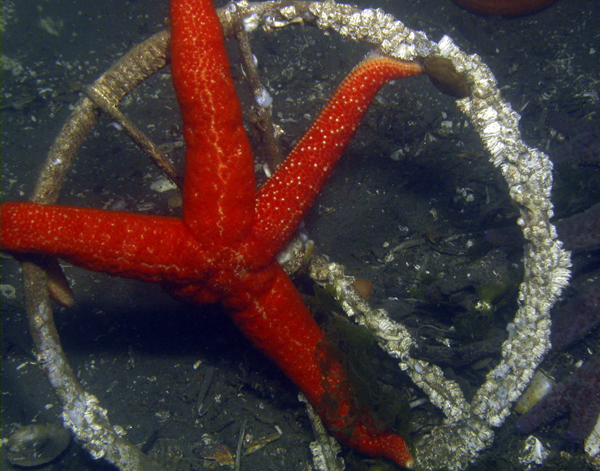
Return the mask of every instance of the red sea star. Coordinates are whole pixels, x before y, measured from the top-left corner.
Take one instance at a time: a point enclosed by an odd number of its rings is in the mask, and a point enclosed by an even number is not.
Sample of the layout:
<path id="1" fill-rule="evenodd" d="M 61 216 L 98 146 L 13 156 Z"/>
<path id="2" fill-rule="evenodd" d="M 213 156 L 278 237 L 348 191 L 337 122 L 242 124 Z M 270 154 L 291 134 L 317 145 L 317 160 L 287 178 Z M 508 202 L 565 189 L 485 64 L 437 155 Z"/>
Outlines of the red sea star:
<path id="1" fill-rule="evenodd" d="M 404 439 L 390 432 L 379 430 L 371 422 L 368 411 L 355 408 L 341 363 L 323 345 L 323 335 L 289 279 L 274 258 L 291 237 L 328 177 L 377 91 L 388 80 L 422 73 L 421 65 L 382 58 L 367 59 L 352 72 L 286 160 L 267 183 L 256 192 L 252 152 L 242 125 L 241 108 L 231 78 L 220 25 L 210 0 L 174 0 L 171 5 L 172 43 L 172 75 L 183 117 L 186 146 L 186 162 L 183 195 L 183 219 L 61 206 L 45 206 L 28 203 L 4 203 L 0 210 L 2 225 L 0 240 L 3 249 L 15 253 L 35 253 L 56 256 L 81 267 L 120 276 L 159 283 L 174 297 L 196 303 L 221 303 L 247 337 L 279 366 L 302 390 L 336 436 L 352 448 L 372 456 L 382 456 L 409 468 L 413 462 Z"/>

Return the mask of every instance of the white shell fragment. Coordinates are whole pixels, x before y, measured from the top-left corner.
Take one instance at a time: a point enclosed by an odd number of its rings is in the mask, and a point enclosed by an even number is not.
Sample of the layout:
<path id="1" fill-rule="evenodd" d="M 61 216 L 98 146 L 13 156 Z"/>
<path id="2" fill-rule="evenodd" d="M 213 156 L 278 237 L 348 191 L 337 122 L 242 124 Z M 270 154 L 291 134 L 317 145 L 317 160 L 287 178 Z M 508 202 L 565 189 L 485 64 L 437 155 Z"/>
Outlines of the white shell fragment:
<path id="1" fill-rule="evenodd" d="M 165 176 L 161 176 L 149 186 L 154 191 L 162 193 L 177 188 L 175 184 Z"/>
<path id="2" fill-rule="evenodd" d="M 597 471 L 600 471 L 600 414 L 593 430 L 589 436 L 585 439 L 584 444 L 584 449 L 589 463 L 592 468 Z"/>
<path id="3" fill-rule="evenodd" d="M 519 461 L 523 464 L 527 465 L 532 464 L 541 465 L 546 460 L 549 455 L 549 451 L 543 445 L 536 437 L 532 435 L 527 438 L 523 447 Z"/>
<path id="4" fill-rule="evenodd" d="M 0 292 L 2 296 L 3 297 L 9 299 L 15 299 L 16 297 L 16 290 L 12 285 L 8 284 L 1 284 L 0 287 Z"/>

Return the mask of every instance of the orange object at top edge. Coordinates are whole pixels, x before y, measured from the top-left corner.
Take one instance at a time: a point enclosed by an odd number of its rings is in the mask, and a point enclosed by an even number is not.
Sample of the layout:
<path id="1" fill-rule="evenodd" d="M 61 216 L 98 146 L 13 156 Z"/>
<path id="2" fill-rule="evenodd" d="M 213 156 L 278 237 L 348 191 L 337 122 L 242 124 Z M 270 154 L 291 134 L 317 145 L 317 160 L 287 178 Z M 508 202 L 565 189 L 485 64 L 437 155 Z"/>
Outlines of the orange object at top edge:
<path id="1" fill-rule="evenodd" d="M 542 9 L 555 2 L 557 0 L 452 0 L 458 5 L 474 13 L 485 15 L 514 16 L 519 16 L 532 13 Z"/>

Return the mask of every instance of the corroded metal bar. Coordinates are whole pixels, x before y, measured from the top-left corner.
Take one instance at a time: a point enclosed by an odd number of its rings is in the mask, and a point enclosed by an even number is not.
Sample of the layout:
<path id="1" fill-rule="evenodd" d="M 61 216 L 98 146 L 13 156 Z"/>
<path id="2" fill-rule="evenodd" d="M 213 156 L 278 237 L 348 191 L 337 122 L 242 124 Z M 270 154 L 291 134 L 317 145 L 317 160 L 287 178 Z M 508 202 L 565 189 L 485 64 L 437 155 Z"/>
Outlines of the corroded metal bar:
<path id="1" fill-rule="evenodd" d="M 258 154 L 264 154 L 262 159 L 267 167 L 265 172 L 269 177 L 284 159 L 284 157 L 273 120 L 273 112 L 272 99 L 265 88 L 262 84 L 256 67 L 255 58 L 252 51 L 248 34 L 245 27 L 244 23 L 241 19 L 234 25 L 234 35 L 239 48 L 241 65 L 248 85 L 254 98 L 254 104 L 251 108 L 252 116 L 250 120 L 255 128 L 259 131 L 259 135 L 261 139 L 262 151 Z"/>
<path id="2" fill-rule="evenodd" d="M 32 335 L 37 351 L 38 361 L 62 405 L 64 424 L 72 430 L 77 439 L 90 453 L 94 458 L 104 458 L 122 470 L 139 471 L 158 471 L 166 468 L 152 461 L 136 447 L 123 438 L 108 420 L 107 411 L 100 406 L 96 397 L 85 391 L 74 374 L 63 351 L 53 318 L 48 293 L 46 272 L 29 261 L 23 264 L 24 289 L 28 316 Z M 81 144 L 97 120 L 98 110 L 92 101 L 85 96 L 78 103 L 51 147 L 44 167 L 36 185 L 31 200 L 42 204 L 52 204 L 57 200 L 61 186 Z M 93 85 L 119 101 L 142 81 L 166 65 L 166 56 L 169 34 L 164 30 L 130 51 L 97 80 Z"/>
<path id="3" fill-rule="evenodd" d="M 122 129 L 135 143 L 166 176 L 181 189 L 183 188 L 183 178 L 178 176 L 174 166 L 165 155 L 161 152 L 156 144 L 144 133 L 123 113 L 118 109 L 117 104 L 112 102 L 103 94 L 103 90 L 99 89 L 92 85 L 85 90 L 86 96 L 99 108 L 122 128 Z"/>

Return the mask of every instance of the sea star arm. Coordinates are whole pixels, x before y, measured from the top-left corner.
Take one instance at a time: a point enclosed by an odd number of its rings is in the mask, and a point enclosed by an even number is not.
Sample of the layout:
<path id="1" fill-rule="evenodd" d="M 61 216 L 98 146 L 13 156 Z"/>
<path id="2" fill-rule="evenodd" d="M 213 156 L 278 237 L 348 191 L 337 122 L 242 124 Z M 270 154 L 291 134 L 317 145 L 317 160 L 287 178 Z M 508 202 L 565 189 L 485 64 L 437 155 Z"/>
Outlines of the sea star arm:
<path id="1" fill-rule="evenodd" d="M 412 467 L 413 461 L 406 443 L 400 436 L 374 427 L 368 410 L 356 403 L 356 396 L 341 363 L 327 343 L 325 337 L 290 280 L 279 265 L 274 262 L 267 268 L 273 275 L 271 289 L 258 297 L 245 309 L 232 311 L 231 316 L 243 333 L 259 348 L 302 390 L 334 435 L 351 448 L 371 456 L 387 458 L 403 467 Z"/>
<path id="2" fill-rule="evenodd" d="M 371 102 L 384 84 L 391 80 L 421 74 L 423 69 L 417 62 L 406 62 L 380 57 L 365 60 L 355 68 L 343 82 L 312 125 L 274 175 L 260 188 L 257 198 L 257 220 L 254 233 L 267 249 L 264 253 L 265 258 L 270 259 L 276 255 L 291 237 L 319 193 L 354 134 Z"/>
<path id="3" fill-rule="evenodd" d="M 86 269 L 105 272 L 114 275 L 154 282 L 171 280 L 184 281 L 188 279 L 198 280 L 198 273 L 209 266 L 211 260 L 208 252 L 202 249 L 182 221 L 175 218 L 150 216 L 124 212 L 62 206 L 49 206 L 30 203 L 9 203 L 0 205 L 0 218 L 2 225 L 0 244 L 3 250 L 24 253 L 35 253 L 55 256 Z"/>
<path id="4" fill-rule="evenodd" d="M 186 147 L 186 158 L 183 197 L 183 212 L 184 220 L 198 240 L 219 240 L 225 243 L 235 243 L 241 241 L 249 232 L 254 219 L 255 187 L 253 155 L 243 126 L 241 108 L 229 70 L 229 62 L 226 54 L 221 26 L 210 1 L 183 0 L 171 2 L 171 14 L 172 34 L 171 42 L 172 76 L 183 118 Z"/>

